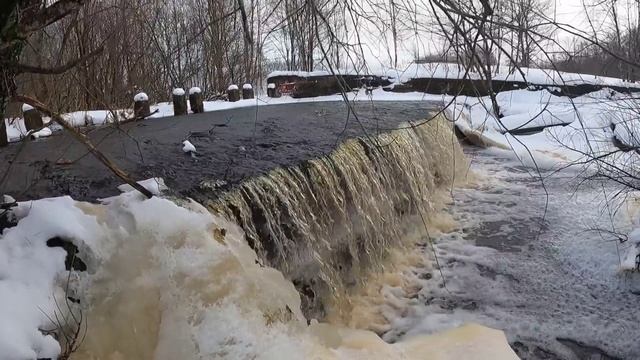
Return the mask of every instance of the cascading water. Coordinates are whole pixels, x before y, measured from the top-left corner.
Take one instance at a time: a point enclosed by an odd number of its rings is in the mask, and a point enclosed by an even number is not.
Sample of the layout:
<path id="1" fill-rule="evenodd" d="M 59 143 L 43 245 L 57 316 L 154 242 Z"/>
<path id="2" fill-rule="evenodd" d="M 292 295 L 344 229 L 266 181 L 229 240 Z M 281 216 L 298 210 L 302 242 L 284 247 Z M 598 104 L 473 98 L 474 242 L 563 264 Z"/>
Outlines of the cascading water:
<path id="1" fill-rule="evenodd" d="M 247 240 L 265 264 L 276 268 L 293 281 L 302 296 L 304 314 L 312 318 L 324 318 L 329 303 L 340 303 L 340 297 L 346 289 L 366 279 L 369 271 L 379 269 L 390 250 L 407 245 L 407 236 L 424 227 L 419 216 L 428 216 L 440 209 L 443 189 L 453 186 L 457 174 L 462 178 L 467 163 L 451 130 L 451 126 L 442 116 L 423 125 L 390 132 L 376 136 L 348 140 L 326 157 L 305 162 L 295 167 L 275 170 L 264 176 L 244 182 L 241 186 L 217 199 L 202 201 L 215 212 L 224 213 L 228 218 L 235 219 L 245 232 Z"/>
<path id="2" fill-rule="evenodd" d="M 382 269 L 387 257 L 422 235 L 429 216 L 435 216 L 446 189 L 464 174 L 466 161 L 446 119 L 438 117 L 425 125 L 391 132 L 371 138 L 348 140 L 329 155 L 288 169 L 278 169 L 256 179 L 249 180 L 229 192 L 198 198 L 209 209 L 194 201 L 154 197 L 146 200 L 134 191 L 93 204 L 77 202 L 67 197 L 21 204 L 15 211 L 20 223 L 2 235 L 5 247 L 25 243 L 38 245 L 27 252 L 15 252 L 13 258 L 45 263 L 59 274 L 44 290 L 32 293 L 41 310 L 22 331 L 30 344 L 14 344 L 17 350 L 54 357 L 58 351 L 50 328 L 54 328 L 63 351 L 73 345 L 74 333 L 82 340 L 72 359 L 302 359 L 376 359 L 421 358 L 427 351 L 436 358 L 472 358 L 513 359 L 502 333 L 473 327 L 453 332 L 466 340 L 451 340 L 447 337 L 418 338 L 390 345 L 371 332 L 349 329 L 315 320 L 340 307 L 352 285 L 364 282 L 370 272 Z M 52 251 L 43 244 L 54 235 L 74 244 L 88 271 L 69 275 L 64 271 L 63 250 Z M 43 274 L 33 277 L 41 287 Z M 39 224 L 37 233 L 32 233 L 33 224 Z M 82 318 L 79 332 L 75 323 Z"/>

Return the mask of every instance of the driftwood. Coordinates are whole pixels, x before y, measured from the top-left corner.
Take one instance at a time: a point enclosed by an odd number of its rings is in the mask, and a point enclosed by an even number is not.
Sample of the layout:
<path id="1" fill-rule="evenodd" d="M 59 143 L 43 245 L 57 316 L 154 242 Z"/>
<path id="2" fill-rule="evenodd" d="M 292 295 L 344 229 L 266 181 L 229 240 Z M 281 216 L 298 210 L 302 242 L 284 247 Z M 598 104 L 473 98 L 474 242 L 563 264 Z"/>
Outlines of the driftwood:
<path id="1" fill-rule="evenodd" d="M 78 141 L 84 145 L 96 158 L 108 168 L 118 177 L 148 198 L 153 197 L 153 194 L 148 190 L 133 180 L 110 159 L 96 148 L 86 136 L 78 131 L 61 117 L 58 113 L 54 112 L 42 103 L 37 100 L 27 96 L 21 95 L 15 95 L 14 100 L 18 102 L 22 102 L 30 105 L 44 114 L 49 116 L 73 136 Z"/>

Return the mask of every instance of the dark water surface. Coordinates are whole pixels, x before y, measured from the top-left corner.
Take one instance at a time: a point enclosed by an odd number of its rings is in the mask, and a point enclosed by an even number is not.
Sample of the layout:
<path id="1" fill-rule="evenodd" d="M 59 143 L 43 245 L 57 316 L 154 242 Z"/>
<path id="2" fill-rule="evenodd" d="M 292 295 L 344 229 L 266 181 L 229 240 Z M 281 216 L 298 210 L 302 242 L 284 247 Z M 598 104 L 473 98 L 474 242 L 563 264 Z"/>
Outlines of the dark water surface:
<path id="1" fill-rule="evenodd" d="M 118 129 L 110 126 L 90 130 L 87 135 L 107 155 L 136 180 L 161 176 L 171 189 L 186 195 L 203 180 L 221 180 L 233 184 L 245 178 L 255 176 L 279 166 L 291 165 L 328 153 L 344 139 L 378 132 L 393 128 L 404 122 L 424 119 L 438 104 L 423 101 L 419 102 L 354 102 L 358 118 L 348 112 L 343 102 L 315 102 L 242 108 L 184 116 L 153 119 L 123 125 Z M 9 176 L 0 186 L 0 193 L 10 194 L 20 201 L 52 196 L 69 195 L 79 200 L 89 200 L 118 194 L 116 186 L 123 182 L 117 178 L 71 137 L 63 133 L 58 133 L 52 137 L 0 149 L 0 175 L 9 170 Z M 193 157 L 182 153 L 182 141 L 188 138 L 196 146 L 198 154 Z"/>

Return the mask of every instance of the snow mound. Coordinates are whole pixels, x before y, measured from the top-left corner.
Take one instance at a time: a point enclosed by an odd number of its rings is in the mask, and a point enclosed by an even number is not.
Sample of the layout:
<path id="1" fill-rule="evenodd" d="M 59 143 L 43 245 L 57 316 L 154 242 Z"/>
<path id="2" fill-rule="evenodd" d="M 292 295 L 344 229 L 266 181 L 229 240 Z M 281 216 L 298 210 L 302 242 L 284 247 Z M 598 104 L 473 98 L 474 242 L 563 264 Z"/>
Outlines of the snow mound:
<path id="1" fill-rule="evenodd" d="M 185 90 L 182 88 L 174 88 L 172 92 L 172 95 L 177 96 L 184 96 L 185 94 Z"/>
<path id="2" fill-rule="evenodd" d="M 137 102 L 144 101 L 148 101 L 149 99 L 147 94 L 143 92 L 139 92 L 141 93 L 137 93 L 134 97 L 134 101 Z"/>
<path id="3" fill-rule="evenodd" d="M 47 137 L 52 135 L 52 131 L 50 128 L 46 127 L 38 131 L 31 134 L 31 137 L 35 139 L 42 137 Z"/>
<path id="4" fill-rule="evenodd" d="M 234 84 L 233 84 L 229 86 L 228 89 L 229 90 L 238 90 L 238 86 Z"/>
<path id="5" fill-rule="evenodd" d="M 193 94 L 198 94 L 202 92 L 201 88 L 197 87 L 192 87 L 189 89 L 189 93 L 190 95 Z"/>
<path id="6" fill-rule="evenodd" d="M 47 246 L 46 241 L 57 236 L 75 241 L 90 240 L 94 234 L 100 231 L 92 217 L 86 214 L 68 196 L 25 203 L 20 203 L 15 212 L 24 217 L 16 227 L 5 230 L 0 238 L 0 316 L 0 353 L 4 359 L 15 359 L 56 358 L 62 349 L 53 336 L 44 333 L 39 329 L 54 329 L 57 325 L 50 319 L 67 315 L 61 314 L 56 304 L 65 304 L 64 286 L 67 276 L 59 276 L 65 273 L 65 251 L 58 247 L 52 248 Z"/>
<path id="7" fill-rule="evenodd" d="M 243 89 L 247 90 L 252 89 L 252 85 L 248 83 L 246 83 L 243 85 Z"/>

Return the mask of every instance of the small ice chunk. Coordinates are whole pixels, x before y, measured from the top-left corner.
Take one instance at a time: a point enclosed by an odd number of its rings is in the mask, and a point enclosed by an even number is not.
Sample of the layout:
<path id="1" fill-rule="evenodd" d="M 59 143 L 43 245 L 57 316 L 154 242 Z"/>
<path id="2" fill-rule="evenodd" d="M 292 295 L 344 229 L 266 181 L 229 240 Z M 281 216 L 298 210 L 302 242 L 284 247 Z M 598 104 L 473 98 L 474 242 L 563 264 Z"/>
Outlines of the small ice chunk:
<path id="1" fill-rule="evenodd" d="M 47 137 L 52 135 L 52 130 L 47 127 L 45 127 L 38 131 L 31 134 L 31 137 L 35 139 L 39 138 L 40 137 Z"/>
<path id="2" fill-rule="evenodd" d="M 148 101 L 148 95 L 142 91 L 134 96 L 134 100 L 135 102 L 144 101 Z"/>
<path id="3" fill-rule="evenodd" d="M 156 177 L 136 182 L 140 185 L 149 191 L 154 195 L 158 196 L 163 191 L 167 190 L 169 188 L 165 184 L 163 178 Z M 131 185 L 127 184 L 122 184 L 117 187 L 119 191 L 124 192 L 122 193 L 130 192 L 135 190 Z"/>
<path id="4" fill-rule="evenodd" d="M 252 85 L 248 83 L 246 83 L 243 85 L 243 89 L 249 90 L 252 89 Z"/>
<path id="5" fill-rule="evenodd" d="M 238 86 L 234 84 L 233 84 L 229 86 L 228 89 L 229 90 L 238 90 Z"/>
<path id="6" fill-rule="evenodd" d="M 172 92 L 173 95 L 176 96 L 184 96 L 185 94 L 185 90 L 182 88 L 174 88 Z"/>
<path id="7" fill-rule="evenodd" d="M 34 109 L 31 105 L 25 103 L 24 105 L 23 103 L 22 109 L 23 113 L 28 111 Z"/>
<path id="8" fill-rule="evenodd" d="M 276 88 L 276 84 L 274 83 L 269 83 L 267 86 L 267 88 L 271 89 L 275 89 Z"/>
<path id="9" fill-rule="evenodd" d="M 184 142 L 183 140 L 183 149 L 182 147 L 183 152 L 188 153 L 194 153 L 196 152 L 196 148 L 195 147 L 189 140 L 185 140 Z"/>
<path id="10" fill-rule="evenodd" d="M 189 93 L 190 95 L 193 94 L 201 93 L 202 92 L 200 88 L 198 87 L 192 87 L 189 89 Z"/>

